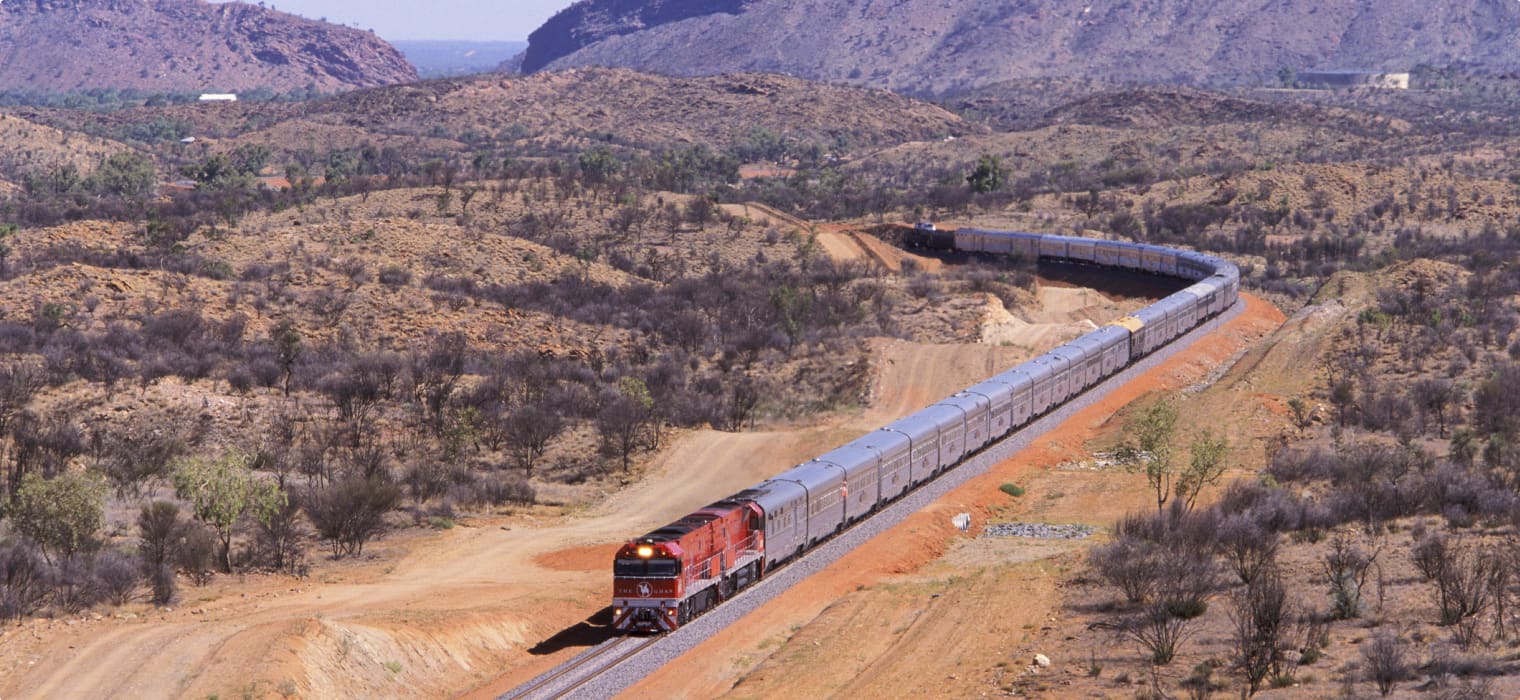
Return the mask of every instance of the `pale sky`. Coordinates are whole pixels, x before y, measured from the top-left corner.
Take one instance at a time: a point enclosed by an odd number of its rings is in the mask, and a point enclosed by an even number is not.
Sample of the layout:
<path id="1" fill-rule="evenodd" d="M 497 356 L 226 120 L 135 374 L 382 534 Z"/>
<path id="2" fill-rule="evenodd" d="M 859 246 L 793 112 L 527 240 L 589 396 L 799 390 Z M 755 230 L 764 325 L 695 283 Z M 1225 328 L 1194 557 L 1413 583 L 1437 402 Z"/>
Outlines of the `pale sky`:
<path id="1" fill-rule="evenodd" d="M 440 39 L 506 41 L 521 41 L 557 11 L 572 4 L 575 0 L 382 0 L 378 2 L 347 0 L 265 0 L 265 6 L 314 19 L 326 18 L 329 22 L 374 30 L 381 38 L 389 40 Z M 256 5 L 257 0 L 242 0 Z"/>

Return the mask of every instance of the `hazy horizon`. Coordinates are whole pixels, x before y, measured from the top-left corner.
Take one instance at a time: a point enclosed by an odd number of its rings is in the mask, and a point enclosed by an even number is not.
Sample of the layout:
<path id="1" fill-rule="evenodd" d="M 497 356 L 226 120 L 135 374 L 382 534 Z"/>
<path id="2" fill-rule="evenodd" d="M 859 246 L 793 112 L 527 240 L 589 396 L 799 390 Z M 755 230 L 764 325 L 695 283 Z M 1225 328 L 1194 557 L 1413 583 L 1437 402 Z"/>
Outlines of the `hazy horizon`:
<path id="1" fill-rule="evenodd" d="M 268 8 L 313 19 L 325 19 L 329 22 L 373 31 L 385 40 L 423 40 L 526 41 L 528 35 L 556 12 L 572 4 L 576 0 L 510 0 L 506 3 L 490 0 L 403 0 L 385 3 L 355 3 L 350 0 L 281 0 L 274 2 L 265 1 Z"/>

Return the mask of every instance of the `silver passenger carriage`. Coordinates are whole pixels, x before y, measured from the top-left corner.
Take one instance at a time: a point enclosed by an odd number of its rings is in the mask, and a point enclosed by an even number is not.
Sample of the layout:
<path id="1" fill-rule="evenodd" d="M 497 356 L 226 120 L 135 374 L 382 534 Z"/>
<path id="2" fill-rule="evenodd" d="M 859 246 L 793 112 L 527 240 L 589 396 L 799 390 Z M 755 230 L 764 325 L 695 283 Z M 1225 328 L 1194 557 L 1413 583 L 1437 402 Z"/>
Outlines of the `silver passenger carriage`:
<path id="1" fill-rule="evenodd" d="M 882 499 L 880 477 L 881 453 L 877 450 L 863 445 L 855 441 L 821 455 L 811 462 L 835 465 L 844 471 L 844 482 L 841 489 L 845 499 L 845 519 L 847 523 L 856 522 L 876 508 Z"/>
<path id="2" fill-rule="evenodd" d="M 909 465 L 910 488 L 926 481 L 936 474 L 939 468 L 939 425 L 917 413 L 893 422 L 882 428 L 882 431 L 899 434 L 909 439 L 911 443 Z"/>
<path id="3" fill-rule="evenodd" d="M 845 506 L 844 499 L 844 488 L 845 473 L 842 467 L 832 464 L 814 461 L 798 465 L 771 480 L 795 483 L 806 490 L 807 522 L 807 547 L 841 530 L 844 523 Z"/>
<path id="4" fill-rule="evenodd" d="M 990 401 L 987 397 L 969 390 L 956 393 L 942 401 L 938 405 L 954 407 L 962 412 L 964 419 L 964 429 L 963 454 L 968 454 L 980 449 L 989 442 L 991 433 L 990 426 Z"/>

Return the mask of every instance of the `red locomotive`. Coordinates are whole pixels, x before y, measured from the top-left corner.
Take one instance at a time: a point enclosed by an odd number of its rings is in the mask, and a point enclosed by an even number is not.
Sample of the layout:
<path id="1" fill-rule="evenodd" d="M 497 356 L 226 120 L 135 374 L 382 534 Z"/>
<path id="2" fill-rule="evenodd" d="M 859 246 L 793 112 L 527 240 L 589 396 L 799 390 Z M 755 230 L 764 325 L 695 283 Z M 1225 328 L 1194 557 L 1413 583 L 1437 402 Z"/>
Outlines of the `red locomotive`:
<path id="1" fill-rule="evenodd" d="M 761 525 L 762 511 L 753 501 L 736 497 L 714 503 L 677 521 L 625 544 L 617 553 L 614 564 L 614 628 L 624 632 L 669 632 L 753 583 L 761 574 L 764 539 Z"/>

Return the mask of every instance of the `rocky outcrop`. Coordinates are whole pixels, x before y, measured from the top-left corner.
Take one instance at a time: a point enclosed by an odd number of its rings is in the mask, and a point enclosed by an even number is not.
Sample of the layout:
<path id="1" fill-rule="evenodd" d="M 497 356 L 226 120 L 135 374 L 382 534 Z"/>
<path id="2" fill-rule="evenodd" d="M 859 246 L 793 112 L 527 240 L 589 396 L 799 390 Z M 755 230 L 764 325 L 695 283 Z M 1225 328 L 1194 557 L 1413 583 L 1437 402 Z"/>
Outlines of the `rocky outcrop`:
<path id="1" fill-rule="evenodd" d="M 609 37 L 625 35 L 649 28 L 692 18 L 721 13 L 736 14 L 757 0 L 582 0 L 555 15 L 529 37 L 529 47 L 523 54 L 519 68 L 523 72 L 537 71 L 555 60 Z"/>
<path id="2" fill-rule="evenodd" d="M 335 91 L 413 81 L 417 73 L 398 51 L 369 32 L 307 19 L 243 3 L 212 4 L 198 0 L 0 0 L 0 88 L 22 88 L 58 92 L 95 88 L 129 88 L 168 91 L 243 91 L 264 87 L 280 92 L 296 89 Z"/>
<path id="3" fill-rule="evenodd" d="M 1520 3 L 1485 0 L 1253 0 L 1223 3 L 1194 0 L 1148 0 L 1106 3 L 1075 3 L 1052 0 L 997 2 L 978 0 L 729 0 L 717 3 L 669 0 L 582 0 L 531 35 L 525 71 L 589 65 L 618 66 L 678 75 L 763 71 L 934 95 L 1029 78 L 1086 78 L 1117 82 L 1274 83 L 1282 72 L 1331 69 L 1406 70 L 1418 65 L 1477 65 L 1505 71 L 1520 68 Z M 698 12 L 695 5 L 722 10 Z"/>

